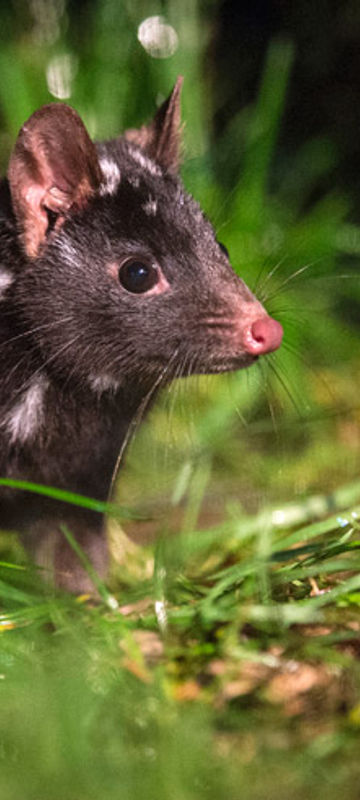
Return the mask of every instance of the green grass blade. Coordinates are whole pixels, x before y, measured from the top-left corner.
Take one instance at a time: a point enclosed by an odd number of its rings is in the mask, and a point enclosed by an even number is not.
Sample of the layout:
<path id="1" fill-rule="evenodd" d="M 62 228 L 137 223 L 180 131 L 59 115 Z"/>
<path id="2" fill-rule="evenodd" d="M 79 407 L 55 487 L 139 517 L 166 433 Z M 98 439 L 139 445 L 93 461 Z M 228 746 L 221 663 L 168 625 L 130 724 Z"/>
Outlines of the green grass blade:
<path id="1" fill-rule="evenodd" d="M 70 504 L 89 509 L 101 513 L 105 513 L 117 519 L 138 519 L 141 518 L 129 509 L 123 506 L 118 506 L 117 504 L 100 501 L 72 492 L 26 481 L 0 478 L 0 486 L 31 492 Z"/>

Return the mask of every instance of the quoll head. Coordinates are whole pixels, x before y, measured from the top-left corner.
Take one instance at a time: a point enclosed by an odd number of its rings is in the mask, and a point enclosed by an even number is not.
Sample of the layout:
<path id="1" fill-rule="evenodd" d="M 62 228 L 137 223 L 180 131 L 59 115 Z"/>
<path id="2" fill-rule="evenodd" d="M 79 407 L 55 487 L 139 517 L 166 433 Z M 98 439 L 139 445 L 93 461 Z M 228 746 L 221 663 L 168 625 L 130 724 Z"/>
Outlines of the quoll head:
<path id="1" fill-rule="evenodd" d="M 180 146 L 180 94 L 182 79 L 178 79 L 173 91 L 150 124 L 112 141 L 93 144 L 77 112 L 65 104 L 50 104 L 35 112 L 21 129 L 9 165 L 8 178 L 23 262 L 14 292 L 17 301 L 49 368 L 111 390 L 127 381 L 187 374 L 220 372 L 249 366 L 258 356 L 276 350 L 282 340 L 281 324 L 269 317 L 241 279 L 233 272 L 225 249 L 217 242 L 213 228 L 195 201 L 185 191 L 178 174 Z"/>

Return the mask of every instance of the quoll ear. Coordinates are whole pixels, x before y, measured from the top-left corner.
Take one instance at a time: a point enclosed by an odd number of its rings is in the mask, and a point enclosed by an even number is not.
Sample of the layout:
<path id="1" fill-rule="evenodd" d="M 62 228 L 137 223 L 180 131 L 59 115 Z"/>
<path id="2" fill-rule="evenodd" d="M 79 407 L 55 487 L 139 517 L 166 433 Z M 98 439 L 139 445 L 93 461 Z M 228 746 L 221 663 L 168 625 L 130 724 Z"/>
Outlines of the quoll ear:
<path id="1" fill-rule="evenodd" d="M 97 189 L 101 180 L 101 173 L 95 148 L 78 114 L 68 105 L 55 103 L 44 106 L 33 114 L 21 129 L 10 159 L 8 175 L 14 212 L 20 229 L 25 251 L 30 258 L 36 257 L 49 229 L 49 212 L 53 212 L 56 228 L 60 227 L 68 211 L 82 208 Z"/>
<path id="2" fill-rule="evenodd" d="M 128 130 L 124 137 L 138 145 L 144 152 L 172 174 L 176 174 L 179 168 L 181 145 L 181 109 L 180 98 L 183 81 L 183 77 L 179 76 L 169 97 L 160 107 L 151 123 L 136 130 Z"/>

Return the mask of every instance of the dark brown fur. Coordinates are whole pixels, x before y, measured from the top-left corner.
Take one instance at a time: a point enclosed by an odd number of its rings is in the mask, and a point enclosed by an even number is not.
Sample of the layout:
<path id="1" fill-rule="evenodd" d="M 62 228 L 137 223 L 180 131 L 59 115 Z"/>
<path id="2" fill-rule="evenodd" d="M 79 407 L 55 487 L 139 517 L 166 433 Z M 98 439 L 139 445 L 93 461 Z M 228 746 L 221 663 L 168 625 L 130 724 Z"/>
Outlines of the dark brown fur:
<path id="1" fill-rule="evenodd" d="M 61 104 L 48 105 L 33 115 L 20 132 L 0 194 L 0 415 L 0 474 L 11 478 L 31 480 L 106 501 L 116 460 L 138 413 L 153 399 L 159 386 L 175 377 L 192 373 L 219 372 L 249 366 L 257 355 L 278 347 L 280 335 L 275 323 L 232 270 L 208 222 L 177 176 L 180 146 L 180 82 L 149 125 L 110 142 L 93 145 L 75 110 Z M 0 526 L 20 530 L 35 560 L 54 570 L 56 584 L 74 591 L 89 591 L 91 584 L 60 530 L 66 524 L 102 575 L 106 573 L 107 547 L 101 515 L 38 496 L 3 488 L 0 493 Z M 144 269 L 150 288 L 143 290 Z"/>

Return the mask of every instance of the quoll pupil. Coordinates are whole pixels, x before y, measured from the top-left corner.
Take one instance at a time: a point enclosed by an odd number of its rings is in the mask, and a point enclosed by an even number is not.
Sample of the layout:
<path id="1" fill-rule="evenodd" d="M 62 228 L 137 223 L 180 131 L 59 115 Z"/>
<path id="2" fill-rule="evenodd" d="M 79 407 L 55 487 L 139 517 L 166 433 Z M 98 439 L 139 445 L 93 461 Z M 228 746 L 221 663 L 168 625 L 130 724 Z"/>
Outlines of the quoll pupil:
<path id="1" fill-rule="evenodd" d="M 149 272 L 148 268 L 143 265 L 139 263 L 136 263 L 129 266 L 128 271 L 129 278 L 136 284 L 142 284 L 148 276 Z"/>

